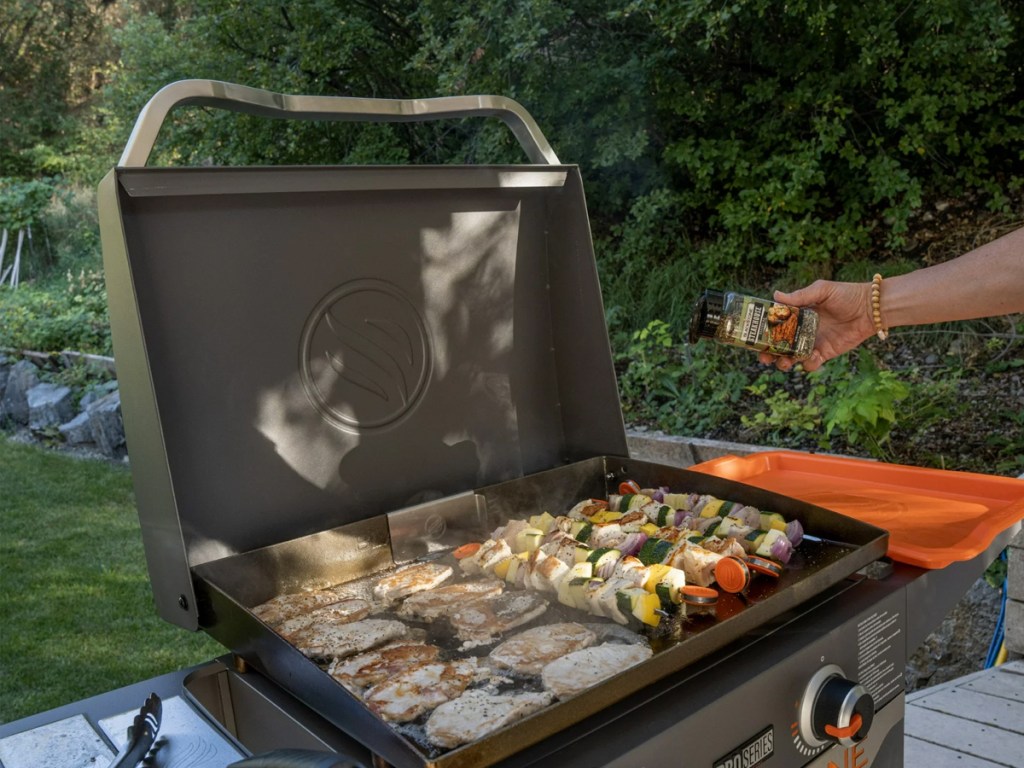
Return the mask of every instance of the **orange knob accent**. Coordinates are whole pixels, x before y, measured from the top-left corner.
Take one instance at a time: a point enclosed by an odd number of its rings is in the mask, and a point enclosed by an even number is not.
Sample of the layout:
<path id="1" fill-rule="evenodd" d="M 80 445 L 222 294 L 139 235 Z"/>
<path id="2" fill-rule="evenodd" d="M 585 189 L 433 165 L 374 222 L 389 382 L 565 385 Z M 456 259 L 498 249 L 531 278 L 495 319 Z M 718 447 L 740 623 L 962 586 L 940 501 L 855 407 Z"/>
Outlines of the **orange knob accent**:
<path id="1" fill-rule="evenodd" d="M 840 739 L 851 738 L 859 731 L 862 725 L 862 716 L 859 714 L 854 714 L 848 727 L 842 728 L 832 725 L 825 725 L 824 730 L 830 736 L 838 740 Z"/>

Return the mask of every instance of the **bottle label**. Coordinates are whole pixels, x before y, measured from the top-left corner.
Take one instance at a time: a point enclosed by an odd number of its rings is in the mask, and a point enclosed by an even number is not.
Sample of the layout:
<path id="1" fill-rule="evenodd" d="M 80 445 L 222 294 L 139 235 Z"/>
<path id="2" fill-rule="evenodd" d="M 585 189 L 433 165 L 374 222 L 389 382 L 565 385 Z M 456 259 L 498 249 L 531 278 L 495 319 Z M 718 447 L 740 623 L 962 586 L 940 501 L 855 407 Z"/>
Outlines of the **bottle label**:
<path id="1" fill-rule="evenodd" d="M 767 311 L 766 303 L 755 299 L 743 299 L 742 320 L 740 328 L 740 340 L 745 344 L 753 346 L 759 344 L 765 337 Z"/>
<path id="2" fill-rule="evenodd" d="M 773 354 L 788 355 L 794 352 L 802 320 L 799 308 L 768 302 L 754 298 L 744 298 L 739 329 L 740 341 L 753 349 L 769 351 Z"/>

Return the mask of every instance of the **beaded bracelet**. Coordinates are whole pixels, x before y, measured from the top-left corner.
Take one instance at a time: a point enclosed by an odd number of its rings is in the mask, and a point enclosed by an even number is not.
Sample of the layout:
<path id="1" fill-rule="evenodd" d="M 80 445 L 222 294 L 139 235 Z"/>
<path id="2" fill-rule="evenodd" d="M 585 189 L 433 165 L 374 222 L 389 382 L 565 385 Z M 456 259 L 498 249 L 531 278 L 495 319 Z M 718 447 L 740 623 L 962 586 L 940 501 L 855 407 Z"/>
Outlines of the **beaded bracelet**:
<path id="1" fill-rule="evenodd" d="M 876 334 L 880 340 L 885 341 L 888 335 L 888 329 L 883 326 L 881 317 L 880 300 L 882 276 L 876 273 L 873 277 L 871 287 L 871 309 L 874 326 L 876 330 Z"/>

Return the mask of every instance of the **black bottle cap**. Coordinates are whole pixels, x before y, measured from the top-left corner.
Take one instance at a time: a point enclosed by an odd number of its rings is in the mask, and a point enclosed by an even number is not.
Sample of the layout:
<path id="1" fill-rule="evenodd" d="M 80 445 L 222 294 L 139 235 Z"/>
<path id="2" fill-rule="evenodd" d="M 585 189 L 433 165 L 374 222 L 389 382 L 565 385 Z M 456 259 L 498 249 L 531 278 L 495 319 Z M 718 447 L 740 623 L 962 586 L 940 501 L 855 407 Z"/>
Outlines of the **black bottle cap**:
<path id="1" fill-rule="evenodd" d="M 689 343 L 694 343 L 703 337 L 712 338 L 721 322 L 724 303 L 724 292 L 716 289 L 706 289 L 696 301 L 691 318 L 689 332 Z"/>

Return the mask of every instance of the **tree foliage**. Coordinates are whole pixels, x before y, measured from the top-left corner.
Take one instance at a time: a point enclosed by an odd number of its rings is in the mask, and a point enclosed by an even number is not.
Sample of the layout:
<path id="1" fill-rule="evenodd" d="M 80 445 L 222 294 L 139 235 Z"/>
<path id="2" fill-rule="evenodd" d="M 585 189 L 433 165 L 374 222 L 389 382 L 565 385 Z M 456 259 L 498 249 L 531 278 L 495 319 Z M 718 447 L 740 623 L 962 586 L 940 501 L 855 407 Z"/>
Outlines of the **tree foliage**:
<path id="1" fill-rule="evenodd" d="M 98 76 L 104 61 L 114 52 L 103 44 L 104 3 L 97 0 L 6 0 L 0 7 L 0 175 L 25 179 L 61 170 L 61 156 L 73 150 L 80 109 L 100 82 Z"/>
<path id="2" fill-rule="evenodd" d="M 926 3 L 862 0 L 486 0 L 469 4 L 446 0 L 143 0 L 91 3 L 17 0 L 0 15 L 0 68 L 4 72 L 0 97 L 19 114 L 18 131 L 0 142 L 5 167 L 13 145 L 23 149 L 62 135 L 30 100 L 32 84 L 46 81 L 64 94 L 47 101 L 51 116 L 82 102 L 85 40 L 97 40 L 97 18 L 118 54 L 103 73 L 108 83 L 75 123 L 89 128 L 62 158 L 65 168 L 92 183 L 114 161 L 146 100 L 167 83 L 187 77 L 226 80 L 287 93 L 403 98 L 493 92 L 517 99 L 532 113 L 563 160 L 582 166 L 602 272 L 612 317 L 630 331 L 657 317 L 679 322 L 698 286 L 714 279 L 742 289 L 833 274 L 839 265 L 878 247 L 899 247 L 911 216 L 935 197 L 973 193 L 993 208 L 1005 208 L 1024 177 L 1024 6 L 1014 0 L 930 0 Z M 497 121 L 379 124 L 266 120 L 201 108 L 175 109 L 150 162 L 157 164 L 522 162 L 522 151 Z M 49 26 L 32 21 L 42 54 L 12 53 L 10 30 L 27 28 L 35 7 L 50 8 Z M 60 37 L 59 13 L 84 15 L 73 40 Z"/>

